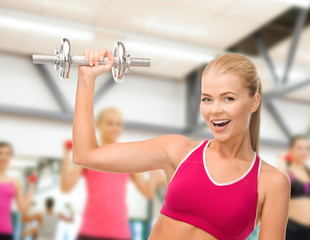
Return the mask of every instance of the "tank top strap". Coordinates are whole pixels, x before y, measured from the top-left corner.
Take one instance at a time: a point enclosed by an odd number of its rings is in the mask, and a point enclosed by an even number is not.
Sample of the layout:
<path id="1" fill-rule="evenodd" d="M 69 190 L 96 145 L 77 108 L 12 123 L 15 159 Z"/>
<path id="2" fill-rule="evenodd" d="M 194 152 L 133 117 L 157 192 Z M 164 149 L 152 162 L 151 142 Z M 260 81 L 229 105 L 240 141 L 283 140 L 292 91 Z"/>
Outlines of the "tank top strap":
<path id="1" fill-rule="evenodd" d="M 287 169 L 287 175 L 288 175 L 291 182 L 292 184 L 294 182 L 295 178 L 295 177 L 291 170 L 289 169 Z"/>
<path id="2" fill-rule="evenodd" d="M 201 162 L 201 160 L 203 157 L 205 147 L 209 140 L 205 140 L 201 141 L 194 149 L 193 148 L 186 158 L 187 159 L 192 162 Z"/>
<path id="3" fill-rule="evenodd" d="M 255 152 L 255 154 L 254 164 L 252 168 L 246 177 L 246 181 L 256 190 L 257 190 L 258 182 L 261 169 L 261 159 L 259 155 Z"/>

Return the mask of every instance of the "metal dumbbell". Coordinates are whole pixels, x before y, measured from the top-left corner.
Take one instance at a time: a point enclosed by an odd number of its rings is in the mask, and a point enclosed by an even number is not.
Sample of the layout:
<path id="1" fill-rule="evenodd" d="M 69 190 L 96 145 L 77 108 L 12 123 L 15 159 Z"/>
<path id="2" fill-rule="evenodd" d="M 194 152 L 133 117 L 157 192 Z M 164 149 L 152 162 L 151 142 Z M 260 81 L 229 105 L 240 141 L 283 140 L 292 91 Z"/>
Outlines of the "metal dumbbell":
<path id="1" fill-rule="evenodd" d="M 40 55 L 36 54 L 32 55 L 32 60 L 34 64 L 53 64 L 55 69 L 60 71 L 60 78 L 63 79 L 69 78 L 70 68 L 71 65 L 89 65 L 87 61 L 84 60 L 84 56 L 71 56 L 70 43 L 68 39 L 63 39 L 60 49 L 55 49 L 55 55 Z M 130 67 L 150 67 L 151 63 L 149 58 L 131 58 L 129 53 L 126 52 L 124 44 L 121 42 L 117 42 L 113 49 L 113 54 L 115 58 L 115 64 L 112 70 L 112 74 L 114 79 L 116 83 L 121 83 L 124 79 L 125 74 L 129 72 Z M 106 64 L 108 60 L 107 56 L 100 64 Z"/>

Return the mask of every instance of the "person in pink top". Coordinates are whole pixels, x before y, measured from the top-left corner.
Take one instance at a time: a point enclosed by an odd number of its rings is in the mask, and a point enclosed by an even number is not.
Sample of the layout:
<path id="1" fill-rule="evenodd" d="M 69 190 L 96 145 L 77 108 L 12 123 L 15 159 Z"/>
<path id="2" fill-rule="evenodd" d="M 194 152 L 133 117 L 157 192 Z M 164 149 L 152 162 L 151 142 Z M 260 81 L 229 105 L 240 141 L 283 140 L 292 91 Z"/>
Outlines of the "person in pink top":
<path id="1" fill-rule="evenodd" d="M 164 203 L 160 215 L 155 224 L 148 240 L 187 240 L 191 239 L 208 240 L 244 240 L 253 230 L 256 225 L 260 223 L 259 240 L 284 240 L 289 208 L 290 182 L 287 175 L 273 166 L 262 160 L 258 154 L 259 148 L 260 116 L 262 89 L 261 81 L 254 65 L 250 59 L 240 54 L 229 53 L 218 56 L 207 65 L 202 74 L 201 96 L 200 111 L 207 125 L 213 134 L 215 138 L 199 141 L 193 141 L 182 135 L 165 135 L 142 141 L 109 144 L 101 146 L 97 143 L 93 118 L 93 96 L 97 77 L 111 70 L 115 63 L 112 52 L 105 49 L 98 50 L 86 49 L 85 54 L 85 60 L 89 62 L 89 66 L 80 66 L 78 70 L 78 82 L 73 123 L 73 162 L 77 165 L 100 171 L 130 173 L 161 169 L 165 171 L 168 185 Z M 108 56 L 108 61 L 106 65 L 99 65 L 100 60 Z"/>
<path id="2" fill-rule="evenodd" d="M 82 222 L 77 240 L 102 240 L 106 239 L 115 240 L 131 239 L 126 201 L 127 191 L 127 183 L 130 178 L 140 191 L 147 199 L 152 199 L 155 193 L 156 183 L 155 174 L 151 173 L 150 178 L 145 179 L 143 174 L 130 174 L 102 172 L 74 165 L 70 167 L 70 142 L 65 143 L 65 151 L 61 173 L 61 188 L 63 192 L 70 192 L 72 188 L 76 185 L 81 176 L 84 176 L 87 189 L 87 200 L 82 218 Z M 123 122 L 121 114 L 116 108 L 106 108 L 100 112 L 99 116 L 96 123 L 100 136 L 101 145 L 107 145 L 116 142 L 122 133 Z"/>
<path id="3" fill-rule="evenodd" d="M 24 195 L 21 182 L 18 180 L 7 175 L 8 166 L 13 156 L 13 148 L 9 143 L 1 141 L 0 144 L 0 240 L 13 240 L 13 227 L 11 219 L 12 204 L 14 199 L 16 201 L 17 207 L 20 213 L 23 214 L 27 212 L 30 208 L 34 192 L 34 187 L 35 177 L 32 177 L 29 182 L 29 187 L 26 195 Z"/>

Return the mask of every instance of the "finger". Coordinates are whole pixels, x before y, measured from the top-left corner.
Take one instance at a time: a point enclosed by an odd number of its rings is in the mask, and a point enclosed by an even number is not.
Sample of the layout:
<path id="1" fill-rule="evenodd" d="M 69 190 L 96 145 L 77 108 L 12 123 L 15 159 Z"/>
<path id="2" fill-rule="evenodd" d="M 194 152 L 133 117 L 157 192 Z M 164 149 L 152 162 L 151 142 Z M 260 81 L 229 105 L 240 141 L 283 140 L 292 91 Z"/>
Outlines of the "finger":
<path id="1" fill-rule="evenodd" d="M 96 50 L 95 51 L 95 57 L 94 55 L 95 61 L 95 66 L 98 66 L 100 61 L 100 50 L 98 49 Z"/>
<path id="2" fill-rule="evenodd" d="M 100 61 L 103 61 L 106 56 L 107 52 L 108 51 L 104 48 L 105 49 L 101 49 L 100 52 Z"/>
<path id="3" fill-rule="evenodd" d="M 111 67 L 113 67 L 115 63 L 115 59 L 112 53 L 112 51 L 109 51 L 107 55 L 108 57 L 108 61 L 107 65 L 109 65 L 109 67 L 113 68 Z"/>
<path id="4" fill-rule="evenodd" d="M 107 72 L 111 71 L 111 70 L 115 63 L 115 61 L 111 51 L 107 52 L 107 51 L 108 50 L 104 49 L 106 53 L 105 55 L 108 57 L 108 60 L 106 64 L 102 65 L 100 65 L 100 67 L 102 71 L 103 72 Z"/>
<path id="5" fill-rule="evenodd" d="M 94 62 L 94 51 L 95 50 L 91 49 L 89 55 L 89 65 L 92 66 L 93 66 Z"/>
<path id="6" fill-rule="evenodd" d="M 84 55 L 85 61 L 88 61 L 89 59 L 89 49 L 87 49 L 84 51 Z"/>

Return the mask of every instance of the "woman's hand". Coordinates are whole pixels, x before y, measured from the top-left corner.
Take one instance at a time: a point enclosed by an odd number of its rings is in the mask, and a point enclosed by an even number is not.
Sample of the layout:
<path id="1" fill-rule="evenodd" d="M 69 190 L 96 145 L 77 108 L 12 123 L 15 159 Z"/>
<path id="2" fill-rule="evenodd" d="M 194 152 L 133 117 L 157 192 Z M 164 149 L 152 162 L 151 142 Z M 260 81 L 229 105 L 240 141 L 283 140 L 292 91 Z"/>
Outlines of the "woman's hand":
<path id="1" fill-rule="evenodd" d="M 280 152 L 277 156 L 278 159 L 277 164 L 278 169 L 279 169 L 284 172 L 286 172 L 288 166 L 289 160 L 288 162 L 287 156 L 290 155 L 286 152 Z"/>
<path id="2" fill-rule="evenodd" d="M 86 49 L 84 53 L 85 61 L 89 62 L 89 66 L 79 66 L 79 75 L 85 75 L 91 77 L 95 79 L 100 75 L 107 72 L 110 72 L 115 63 L 115 61 L 114 56 L 113 56 L 111 51 L 108 52 L 107 49 L 96 49 L 98 50 L 90 49 Z M 100 65 L 100 61 L 103 61 L 105 57 L 108 57 L 108 62 L 105 64 Z"/>

